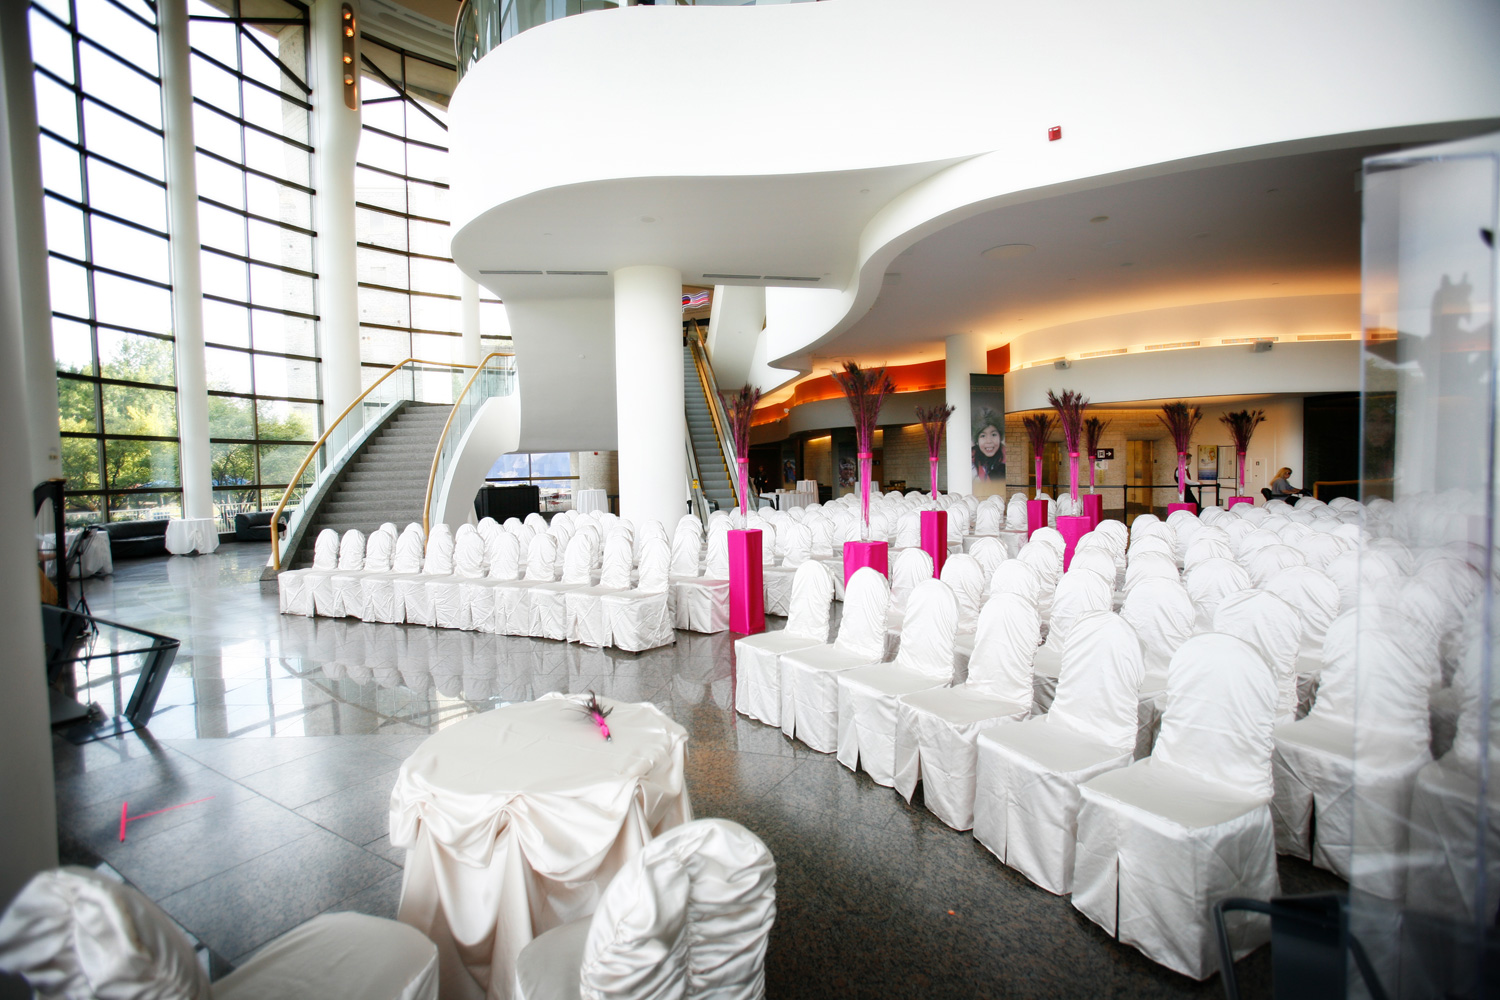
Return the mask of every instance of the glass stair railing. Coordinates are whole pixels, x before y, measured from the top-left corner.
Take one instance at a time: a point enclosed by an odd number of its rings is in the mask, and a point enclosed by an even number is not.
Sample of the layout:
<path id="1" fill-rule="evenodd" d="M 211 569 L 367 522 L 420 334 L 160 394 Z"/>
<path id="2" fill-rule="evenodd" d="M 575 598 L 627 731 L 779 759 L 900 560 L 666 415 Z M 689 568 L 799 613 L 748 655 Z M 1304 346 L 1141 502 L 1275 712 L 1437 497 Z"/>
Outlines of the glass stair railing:
<path id="1" fill-rule="evenodd" d="M 424 531 L 429 531 L 435 514 L 436 493 L 457 458 L 466 434 L 483 405 L 496 397 L 512 395 L 516 390 L 515 357 L 509 353 L 491 353 L 483 359 L 460 391 L 442 433 L 433 461 L 427 484 L 423 523 Z"/>

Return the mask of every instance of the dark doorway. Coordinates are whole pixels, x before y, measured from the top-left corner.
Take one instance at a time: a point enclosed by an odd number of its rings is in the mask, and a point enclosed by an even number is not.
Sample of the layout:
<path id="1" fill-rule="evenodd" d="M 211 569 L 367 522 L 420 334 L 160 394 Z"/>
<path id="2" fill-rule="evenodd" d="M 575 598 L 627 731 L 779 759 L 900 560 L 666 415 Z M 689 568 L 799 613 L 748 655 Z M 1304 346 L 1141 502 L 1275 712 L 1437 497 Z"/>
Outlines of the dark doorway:
<path id="1" fill-rule="evenodd" d="M 1304 470 L 1294 470 L 1292 481 L 1325 502 L 1340 496 L 1359 497 L 1359 416 L 1360 398 L 1357 391 L 1304 397 Z"/>

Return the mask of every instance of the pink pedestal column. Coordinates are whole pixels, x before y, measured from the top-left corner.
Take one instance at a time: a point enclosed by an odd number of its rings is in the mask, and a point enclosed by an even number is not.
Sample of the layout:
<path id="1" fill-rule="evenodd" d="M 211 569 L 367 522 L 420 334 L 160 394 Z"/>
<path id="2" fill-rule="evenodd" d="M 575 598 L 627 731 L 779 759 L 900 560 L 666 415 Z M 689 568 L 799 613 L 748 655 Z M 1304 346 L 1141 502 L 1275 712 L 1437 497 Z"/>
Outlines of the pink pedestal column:
<path id="1" fill-rule="evenodd" d="M 742 634 L 755 634 L 765 631 L 763 566 L 762 555 L 762 531 L 758 529 L 737 529 L 728 531 L 728 548 L 730 571 L 730 631 Z"/>
<path id="2" fill-rule="evenodd" d="M 1092 523 L 1089 515 L 1067 515 L 1058 517 L 1057 522 L 1057 529 L 1062 535 L 1065 541 L 1064 560 L 1064 571 L 1068 568 L 1079 541 L 1086 533 L 1092 529 Z"/>
<path id="3" fill-rule="evenodd" d="M 1031 536 L 1038 528 L 1048 526 L 1048 514 L 1047 510 L 1048 500 L 1027 500 L 1027 539 L 1029 540 Z"/>
<path id="4" fill-rule="evenodd" d="M 1086 494 L 1082 496 L 1084 514 L 1091 519 L 1092 527 L 1098 527 L 1102 520 L 1102 495 L 1096 494 Z"/>
<path id="5" fill-rule="evenodd" d="M 1196 515 L 1198 512 L 1198 505 L 1195 503 L 1185 503 L 1172 503 L 1168 505 L 1168 513 L 1169 517 L 1173 513 L 1179 510 L 1188 510 Z"/>
<path id="6" fill-rule="evenodd" d="M 868 566 L 883 575 L 889 577 L 888 543 L 881 541 L 860 542 L 847 540 L 844 544 L 844 580 L 846 587 L 852 575 L 859 569 Z"/>
<path id="7" fill-rule="evenodd" d="M 1253 505 L 1254 501 L 1254 497 L 1244 496 L 1232 496 L 1227 499 L 1226 505 L 1226 509 L 1232 509 L 1234 506 L 1242 504 L 1249 504 Z"/>
<path id="8" fill-rule="evenodd" d="M 942 510 L 920 511 L 921 541 L 921 548 L 932 557 L 934 579 L 939 577 L 948 553 L 947 528 L 947 512 Z"/>

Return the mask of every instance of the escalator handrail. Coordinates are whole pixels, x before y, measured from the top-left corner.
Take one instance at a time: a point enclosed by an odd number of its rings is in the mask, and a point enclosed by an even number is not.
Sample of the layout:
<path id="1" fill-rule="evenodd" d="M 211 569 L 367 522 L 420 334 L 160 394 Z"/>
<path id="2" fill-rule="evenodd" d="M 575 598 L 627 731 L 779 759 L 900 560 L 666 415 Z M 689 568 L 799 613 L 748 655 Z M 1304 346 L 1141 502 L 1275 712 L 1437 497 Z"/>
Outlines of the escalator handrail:
<path id="1" fill-rule="evenodd" d="M 737 474 L 737 462 L 728 445 L 727 430 L 727 416 L 724 412 L 711 369 L 698 339 L 698 325 L 695 321 L 693 334 L 688 337 L 688 344 L 693 357 L 713 425 L 719 449 L 724 461 L 731 494 L 743 512 L 750 509 L 744 498 L 740 496 L 740 486 Z"/>

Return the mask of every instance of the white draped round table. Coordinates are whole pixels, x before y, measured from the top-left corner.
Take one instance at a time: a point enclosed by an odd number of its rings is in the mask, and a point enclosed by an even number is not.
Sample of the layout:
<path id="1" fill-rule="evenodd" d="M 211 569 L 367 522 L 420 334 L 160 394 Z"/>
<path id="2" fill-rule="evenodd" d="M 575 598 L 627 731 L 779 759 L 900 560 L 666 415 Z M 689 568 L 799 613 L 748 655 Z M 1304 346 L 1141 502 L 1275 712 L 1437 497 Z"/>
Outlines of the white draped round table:
<path id="1" fill-rule="evenodd" d="M 442 1000 L 509 999 L 516 957 L 531 939 L 555 926 L 590 915 L 615 872 L 658 834 L 693 818 L 683 775 L 687 732 L 650 704 L 614 703 L 602 698 L 613 740 L 607 741 L 581 708 L 584 697 L 553 694 L 465 719 L 429 737 L 402 765 L 391 799 L 391 841 L 408 850 L 398 918 L 422 931 L 439 946 Z"/>

